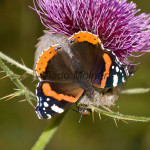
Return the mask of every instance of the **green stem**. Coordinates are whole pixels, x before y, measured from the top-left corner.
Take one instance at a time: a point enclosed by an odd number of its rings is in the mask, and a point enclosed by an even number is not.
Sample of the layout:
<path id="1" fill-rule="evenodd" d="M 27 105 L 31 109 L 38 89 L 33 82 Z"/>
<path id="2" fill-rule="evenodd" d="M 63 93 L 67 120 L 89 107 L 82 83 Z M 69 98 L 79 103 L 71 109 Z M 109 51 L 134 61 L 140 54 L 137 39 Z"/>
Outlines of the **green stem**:
<path id="1" fill-rule="evenodd" d="M 126 115 L 115 112 L 111 112 L 105 111 L 99 108 L 95 107 L 91 105 L 92 106 L 87 107 L 90 108 L 92 110 L 97 112 L 98 113 L 102 113 L 104 115 L 114 118 L 122 120 L 134 121 L 143 122 L 149 122 L 150 120 L 150 118 L 148 117 L 141 117 Z"/>
<path id="2" fill-rule="evenodd" d="M 31 90 L 29 93 L 25 86 L 21 83 L 16 74 L 15 74 L 5 65 L 1 59 L 0 60 L 0 64 L 1 68 L 5 71 L 7 75 L 16 86 L 22 91 L 24 91 L 25 96 L 28 102 L 33 106 L 32 102 L 30 98 Z"/>
<path id="3" fill-rule="evenodd" d="M 0 53 L 0 58 L 14 65 L 23 70 L 24 70 L 29 74 L 33 75 L 33 70 L 32 70 L 21 64 L 11 58 L 7 56 L 1 52 Z"/>
<path id="4" fill-rule="evenodd" d="M 124 90 L 120 93 L 122 94 L 142 94 L 150 92 L 150 88 L 133 88 L 135 89 L 130 89 Z"/>
<path id="5" fill-rule="evenodd" d="M 66 113 L 65 111 L 64 113 L 57 116 L 56 116 L 50 120 L 50 124 L 49 125 L 46 129 L 41 135 L 38 140 L 37 140 L 35 144 L 32 148 L 31 150 L 43 150 L 51 139 L 57 130 Z"/>

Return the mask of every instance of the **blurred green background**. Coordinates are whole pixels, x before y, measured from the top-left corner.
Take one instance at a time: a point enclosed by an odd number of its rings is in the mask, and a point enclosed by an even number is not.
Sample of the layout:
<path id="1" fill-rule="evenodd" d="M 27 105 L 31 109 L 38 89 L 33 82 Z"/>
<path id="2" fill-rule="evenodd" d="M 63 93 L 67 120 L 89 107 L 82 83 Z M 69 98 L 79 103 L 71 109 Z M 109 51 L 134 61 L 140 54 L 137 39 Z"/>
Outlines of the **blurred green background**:
<path id="1" fill-rule="evenodd" d="M 103 116 L 101 121 L 96 114 L 95 121 L 92 120 L 92 116 L 84 117 L 80 124 L 79 121 L 80 115 L 75 112 L 70 110 L 68 114 L 65 117 L 59 129 L 45 150 L 83 150 L 81 149 L 90 150 L 150 150 L 150 123 L 142 123 L 128 122 L 128 124 L 121 121 L 118 122 L 118 128 L 116 127 L 112 118 Z M 34 59 L 35 45 L 37 43 L 37 39 L 43 34 L 43 29 L 45 29 L 41 24 L 38 15 L 27 6 L 32 5 L 32 0 L 0 0 L 0 51 L 20 62 L 22 58 L 28 67 L 32 68 Z M 0 103 L 0 150 L 29 150 L 33 145 L 41 133 L 49 123 L 49 120 L 39 120 L 36 115 L 33 108 L 26 102 L 17 102 L 25 97 L 18 97 L 9 101 L 1 100 Z M 117 103 L 121 107 L 117 110 L 125 114 L 144 116 L 150 117 L 150 93 L 146 94 L 136 95 L 121 95 Z M 127 82 L 126 88 L 136 88 L 141 87 L 145 88 L 150 87 L 150 53 L 140 58 L 141 64 L 139 69 L 133 77 Z M 0 80 L 0 98 L 14 92 L 13 89 L 16 88 L 8 78 Z M 150 13 L 150 0 L 133 0 L 137 3 L 138 7 L 142 9 L 142 12 Z M 34 81 L 32 77 L 28 77 L 24 82 L 32 91 L 35 91 L 36 82 Z M 23 72 L 13 66 L 8 65 L 17 73 L 23 74 Z M 4 76 L 4 73 L 0 73 L 0 78 Z"/>

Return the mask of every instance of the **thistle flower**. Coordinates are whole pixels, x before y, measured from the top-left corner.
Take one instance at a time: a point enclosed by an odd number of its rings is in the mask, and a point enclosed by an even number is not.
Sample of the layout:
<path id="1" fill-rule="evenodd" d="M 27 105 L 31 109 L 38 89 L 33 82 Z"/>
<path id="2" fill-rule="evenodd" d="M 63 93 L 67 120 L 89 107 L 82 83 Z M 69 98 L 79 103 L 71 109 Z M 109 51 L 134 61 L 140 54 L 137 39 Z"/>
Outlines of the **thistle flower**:
<path id="1" fill-rule="evenodd" d="M 150 15 L 144 13 L 137 15 L 141 9 L 136 9 L 136 4 L 132 2 L 128 3 L 127 4 L 127 0 L 36 0 L 36 3 L 34 0 L 34 8 L 40 17 L 42 23 L 46 28 L 50 29 L 50 33 L 57 33 L 70 36 L 76 32 L 81 31 L 88 31 L 98 35 L 102 42 L 105 48 L 112 50 L 116 54 L 120 60 L 124 62 L 126 58 L 131 56 L 135 57 L 139 57 L 141 55 L 135 55 L 135 52 L 142 52 L 142 54 L 146 52 L 150 52 Z M 37 2 L 38 8 L 36 5 Z"/>

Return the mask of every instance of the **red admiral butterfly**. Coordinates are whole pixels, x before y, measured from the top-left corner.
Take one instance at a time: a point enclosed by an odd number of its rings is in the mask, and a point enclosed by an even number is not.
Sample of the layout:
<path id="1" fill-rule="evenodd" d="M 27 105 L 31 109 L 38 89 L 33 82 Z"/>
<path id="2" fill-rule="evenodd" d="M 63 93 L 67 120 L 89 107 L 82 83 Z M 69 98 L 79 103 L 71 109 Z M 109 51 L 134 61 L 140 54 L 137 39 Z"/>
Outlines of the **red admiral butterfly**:
<path id="1" fill-rule="evenodd" d="M 115 54 L 110 50 L 105 49 L 102 44 L 99 38 L 95 35 L 89 32 L 79 31 L 81 32 L 76 33 L 68 39 L 68 43 L 65 44 L 68 46 L 60 45 L 54 45 L 49 48 L 42 53 L 38 60 L 36 67 L 36 72 L 38 77 L 40 81 L 37 86 L 36 92 L 38 103 L 36 109 L 37 116 L 41 119 L 48 119 L 54 116 L 63 112 L 70 107 L 73 103 L 77 102 L 80 97 L 85 93 L 88 97 L 92 97 L 93 92 L 96 88 L 101 89 L 114 87 L 126 81 L 127 78 L 131 76 L 131 72 L 129 70 L 128 66 L 120 62 Z M 79 112 L 86 116 L 90 111 L 85 110 L 79 108 Z"/>

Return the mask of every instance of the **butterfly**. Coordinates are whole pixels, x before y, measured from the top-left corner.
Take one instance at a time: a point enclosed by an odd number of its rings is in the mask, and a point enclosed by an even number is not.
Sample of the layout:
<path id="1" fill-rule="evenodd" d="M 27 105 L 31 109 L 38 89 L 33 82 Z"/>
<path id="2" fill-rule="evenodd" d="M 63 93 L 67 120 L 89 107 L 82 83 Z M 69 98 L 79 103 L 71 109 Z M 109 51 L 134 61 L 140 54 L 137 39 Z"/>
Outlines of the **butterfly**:
<path id="1" fill-rule="evenodd" d="M 62 113 L 70 107 L 73 103 L 77 102 L 85 92 L 88 96 L 92 95 L 94 88 L 99 88 L 101 89 L 115 87 L 120 84 L 125 82 L 133 73 L 129 70 L 128 66 L 120 62 L 118 58 L 113 51 L 104 48 L 102 43 L 98 36 L 86 31 L 81 31 L 76 33 L 70 37 L 67 42 L 63 45 L 53 45 L 44 51 L 42 53 L 38 60 L 35 68 L 36 72 L 39 82 L 36 89 L 37 101 L 37 106 L 35 110 L 39 119 L 49 119 L 58 114 Z"/>

